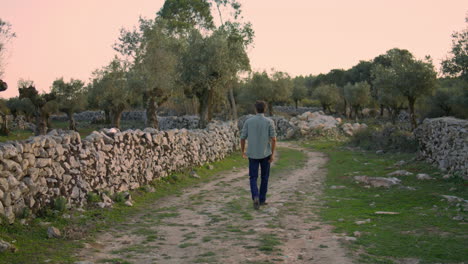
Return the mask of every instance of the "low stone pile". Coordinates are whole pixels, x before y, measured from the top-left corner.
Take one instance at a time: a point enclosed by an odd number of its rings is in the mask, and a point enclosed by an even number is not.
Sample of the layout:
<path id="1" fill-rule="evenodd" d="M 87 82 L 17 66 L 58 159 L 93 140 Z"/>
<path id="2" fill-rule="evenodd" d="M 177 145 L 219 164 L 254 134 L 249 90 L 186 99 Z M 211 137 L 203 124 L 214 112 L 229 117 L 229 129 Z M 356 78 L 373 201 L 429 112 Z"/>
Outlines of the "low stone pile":
<path id="1" fill-rule="evenodd" d="M 348 136 L 352 136 L 358 131 L 364 130 L 368 128 L 368 127 L 366 124 L 362 123 L 363 124 L 355 123 L 354 124 L 348 123 L 344 123 L 341 127 L 342 130 L 344 134 Z"/>
<path id="2" fill-rule="evenodd" d="M 236 125 L 232 123 L 210 124 L 206 130 L 194 130 L 178 129 L 163 131 L 153 129 L 121 131 L 117 129 L 105 129 L 94 132 L 82 140 L 77 132 L 61 132 L 53 131 L 45 136 L 33 137 L 25 141 L 0 144 L 0 215 L 4 215 L 10 223 L 27 208 L 35 212 L 49 204 L 56 198 L 62 196 L 66 198 L 69 204 L 85 205 L 88 192 L 101 192 L 106 191 L 110 193 L 121 192 L 137 188 L 157 178 L 166 176 L 171 172 L 221 159 L 238 146 L 238 131 Z"/>
<path id="3" fill-rule="evenodd" d="M 326 115 L 320 111 L 318 112 L 306 112 L 296 117 L 291 118 L 290 122 L 294 125 L 298 127 L 302 135 L 310 134 L 309 133 L 310 130 L 319 129 L 327 130 L 330 129 L 335 129 L 341 122 L 341 118 L 335 118 L 332 116 Z"/>
<path id="4" fill-rule="evenodd" d="M 450 173 L 457 173 L 464 178 L 468 178 L 468 120 L 459 119 L 448 117 L 442 117 L 444 118 L 426 119 L 414 132 L 415 136 L 419 143 L 419 155 L 439 168 Z"/>
<path id="5" fill-rule="evenodd" d="M 287 114 L 293 116 L 300 115 L 306 112 L 314 112 L 319 111 L 322 109 L 319 107 L 300 107 L 296 108 L 293 106 L 274 106 L 273 108 L 274 112 L 279 112 Z"/>

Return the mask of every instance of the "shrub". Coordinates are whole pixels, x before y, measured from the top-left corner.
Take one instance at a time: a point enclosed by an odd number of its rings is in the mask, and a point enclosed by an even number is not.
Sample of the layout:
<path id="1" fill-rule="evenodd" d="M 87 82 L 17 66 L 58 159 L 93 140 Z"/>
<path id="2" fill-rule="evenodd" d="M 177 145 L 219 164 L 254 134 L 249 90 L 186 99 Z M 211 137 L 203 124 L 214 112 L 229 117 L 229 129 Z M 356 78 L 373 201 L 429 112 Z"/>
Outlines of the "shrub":
<path id="1" fill-rule="evenodd" d="M 382 127 L 371 127 L 365 130 L 361 130 L 355 133 L 351 139 L 350 144 L 368 150 L 383 150 L 387 152 L 406 152 L 411 153 L 416 152 L 418 148 L 418 144 L 412 132 L 400 129 L 394 125 L 385 125 Z"/>
<path id="2" fill-rule="evenodd" d="M 99 195 L 95 193 L 91 192 L 90 191 L 87 195 L 87 199 L 88 203 L 96 203 L 101 201 L 101 199 Z"/>
<path id="3" fill-rule="evenodd" d="M 119 193 L 115 193 L 113 197 L 114 202 L 121 203 L 125 202 L 126 199 L 124 198 L 126 197 L 124 193 L 122 192 L 117 192 Z"/>
<path id="4" fill-rule="evenodd" d="M 53 204 L 53 209 L 58 211 L 60 212 L 64 212 L 67 208 L 67 199 L 64 197 L 61 196 L 54 199 Z"/>

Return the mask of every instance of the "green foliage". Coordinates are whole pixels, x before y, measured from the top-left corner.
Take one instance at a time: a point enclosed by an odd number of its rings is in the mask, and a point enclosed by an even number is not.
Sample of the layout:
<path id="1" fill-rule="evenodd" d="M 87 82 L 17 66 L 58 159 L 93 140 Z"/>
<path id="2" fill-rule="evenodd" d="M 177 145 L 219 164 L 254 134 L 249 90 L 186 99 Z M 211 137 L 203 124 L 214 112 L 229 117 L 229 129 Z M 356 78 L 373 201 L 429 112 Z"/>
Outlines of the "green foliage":
<path id="1" fill-rule="evenodd" d="M 60 212 L 64 212 L 67 208 L 67 204 L 68 202 L 66 198 L 62 196 L 55 198 L 53 202 L 53 209 L 56 210 Z"/>
<path id="2" fill-rule="evenodd" d="M 34 114 L 36 118 L 36 128 L 35 135 L 42 135 L 46 134 L 48 128 L 49 116 L 57 110 L 57 105 L 55 100 L 57 96 L 53 92 L 41 94 L 37 91 L 32 81 L 19 79 L 21 80 L 18 83 L 19 99 L 27 99 L 31 102 L 34 107 Z"/>
<path id="3" fill-rule="evenodd" d="M 452 33 L 452 49 L 449 56 L 444 60 L 442 62 L 442 72 L 449 76 L 455 77 L 459 77 L 464 80 L 468 82 L 468 26 L 459 32 Z M 468 17 L 465 18 L 467 25 L 468 23 Z"/>
<path id="4" fill-rule="evenodd" d="M 324 111 L 328 111 L 331 112 L 331 107 L 338 102 L 339 98 L 340 98 L 338 88 L 335 84 L 325 84 L 317 87 L 314 92 L 313 97 L 317 99 L 319 101 L 322 106 Z"/>
<path id="5" fill-rule="evenodd" d="M 97 203 L 101 201 L 101 197 L 96 193 L 92 192 L 88 192 L 90 193 L 87 193 L 87 202 L 90 203 Z"/>
<path id="6" fill-rule="evenodd" d="M 348 84 L 344 86 L 344 96 L 346 100 L 351 106 L 354 109 L 355 115 L 356 118 L 358 116 L 358 112 L 363 106 L 367 105 L 370 101 L 370 86 L 367 82 L 363 81 L 365 82 L 358 82 L 354 84 L 348 83 Z"/>
<path id="7" fill-rule="evenodd" d="M 209 30 L 214 28 L 213 18 L 211 14 L 210 3 L 206 0 L 166 0 L 162 8 L 158 13 L 159 16 L 169 21 L 169 24 L 172 31 L 179 33 L 189 31 L 194 27 L 199 26 L 203 29 Z"/>
<path id="8" fill-rule="evenodd" d="M 27 98 L 20 99 L 19 97 L 10 97 L 7 102 L 7 106 L 13 116 L 22 115 L 26 116 L 27 119 L 30 119 L 34 114 L 34 106 L 31 101 Z"/>
<path id="9" fill-rule="evenodd" d="M 433 118 L 433 117 L 448 116 L 454 116 L 460 118 L 468 118 L 468 82 L 463 80 L 459 78 L 445 78 L 438 80 L 438 86 L 433 96 L 427 97 L 424 103 L 427 108 L 426 111 L 425 116 Z"/>
<path id="10" fill-rule="evenodd" d="M 68 116 L 70 124 L 69 127 L 70 130 L 76 130 L 76 125 L 72 115 L 76 112 L 82 111 L 86 109 L 87 99 L 84 87 L 84 83 L 80 80 L 72 79 L 68 82 L 66 82 L 61 78 L 55 80 L 52 85 L 52 91 L 55 95 L 58 106 L 59 111 L 66 113 Z"/>
<path id="11" fill-rule="evenodd" d="M 270 115 L 272 115 L 272 111 L 274 104 L 283 102 L 287 102 L 291 97 L 293 83 L 290 77 L 287 73 L 281 72 L 274 72 L 270 78 L 267 72 L 263 71 L 264 72 L 254 72 L 251 77 L 251 78 L 247 80 L 242 92 L 241 99 L 242 100 L 249 105 L 251 105 L 257 100 L 262 100 L 267 102 Z"/>
<path id="12" fill-rule="evenodd" d="M 401 106 L 401 99 L 403 96 L 407 100 L 409 109 L 411 122 L 413 129 L 416 127 L 416 121 L 414 107 L 417 99 L 423 96 L 432 94 L 436 84 L 436 73 L 430 59 L 428 61 L 416 60 L 408 50 L 395 49 L 388 50 L 383 57 L 390 66 L 384 66 L 384 64 L 376 64 L 373 70 L 373 75 L 374 79 L 373 84 L 376 89 L 380 103 L 386 102 L 396 113 Z"/>
<path id="13" fill-rule="evenodd" d="M 350 144 L 361 148 L 367 150 L 382 150 L 388 152 L 404 152 L 413 153 L 417 152 L 418 148 L 418 143 L 417 141 L 411 132 L 399 129 L 396 125 L 386 125 L 382 127 L 371 127 L 367 129 L 363 130 L 357 131 L 351 139 Z"/>
<path id="14" fill-rule="evenodd" d="M 90 105 L 97 107 L 112 114 L 112 120 L 113 126 L 120 128 L 120 121 L 122 112 L 137 104 L 142 99 L 142 95 L 134 92 L 135 85 L 138 85 L 138 76 L 134 71 L 129 71 L 129 67 L 128 63 L 115 57 L 108 66 L 106 66 L 99 70 L 95 71 L 92 83 L 88 86 L 88 96 Z"/>
<path id="15" fill-rule="evenodd" d="M 118 203 L 122 203 L 126 201 L 126 197 L 124 193 L 122 192 L 118 192 L 113 195 L 113 201 Z"/>

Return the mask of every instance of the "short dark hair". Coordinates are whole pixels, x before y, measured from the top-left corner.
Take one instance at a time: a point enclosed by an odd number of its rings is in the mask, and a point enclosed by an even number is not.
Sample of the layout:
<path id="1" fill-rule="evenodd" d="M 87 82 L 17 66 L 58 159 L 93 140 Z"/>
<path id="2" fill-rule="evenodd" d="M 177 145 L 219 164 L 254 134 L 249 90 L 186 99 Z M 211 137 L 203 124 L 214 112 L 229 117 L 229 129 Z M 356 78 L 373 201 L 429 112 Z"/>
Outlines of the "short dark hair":
<path id="1" fill-rule="evenodd" d="M 259 113 L 264 113 L 267 106 L 265 102 L 263 101 L 259 101 L 258 99 L 255 103 L 255 108 L 258 114 Z"/>

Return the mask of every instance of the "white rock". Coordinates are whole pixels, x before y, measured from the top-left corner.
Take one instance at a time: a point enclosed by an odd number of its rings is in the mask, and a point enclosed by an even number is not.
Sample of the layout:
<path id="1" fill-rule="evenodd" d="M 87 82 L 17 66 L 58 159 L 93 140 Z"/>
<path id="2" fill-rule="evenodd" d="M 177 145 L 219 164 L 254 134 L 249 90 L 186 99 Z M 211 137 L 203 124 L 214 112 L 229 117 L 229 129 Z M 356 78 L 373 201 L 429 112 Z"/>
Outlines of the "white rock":
<path id="1" fill-rule="evenodd" d="M 434 179 L 427 174 L 419 173 L 421 174 L 417 174 L 416 177 L 418 180 L 430 180 Z"/>

